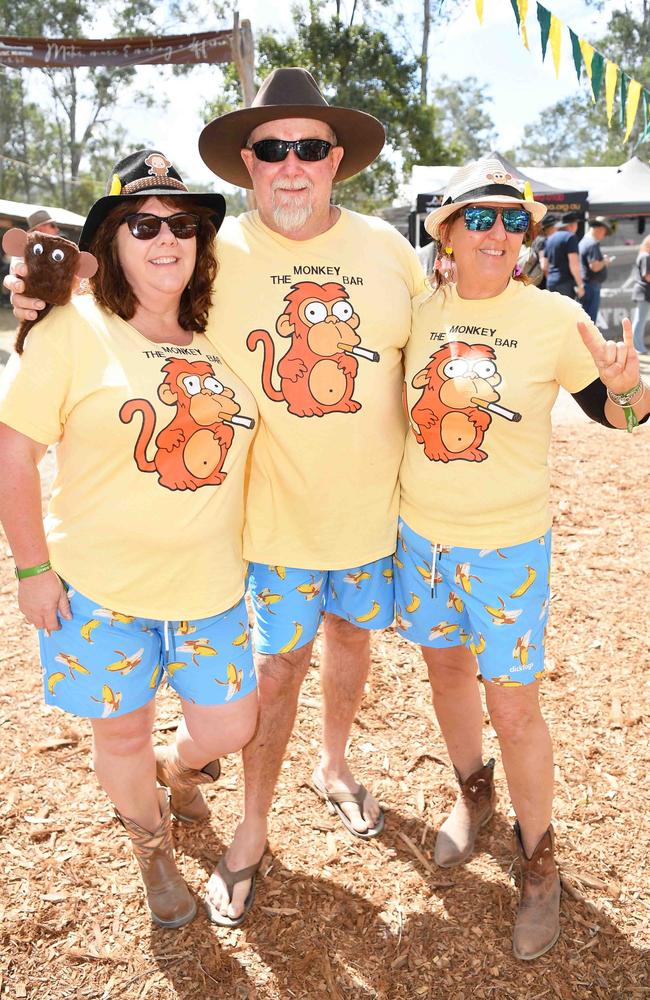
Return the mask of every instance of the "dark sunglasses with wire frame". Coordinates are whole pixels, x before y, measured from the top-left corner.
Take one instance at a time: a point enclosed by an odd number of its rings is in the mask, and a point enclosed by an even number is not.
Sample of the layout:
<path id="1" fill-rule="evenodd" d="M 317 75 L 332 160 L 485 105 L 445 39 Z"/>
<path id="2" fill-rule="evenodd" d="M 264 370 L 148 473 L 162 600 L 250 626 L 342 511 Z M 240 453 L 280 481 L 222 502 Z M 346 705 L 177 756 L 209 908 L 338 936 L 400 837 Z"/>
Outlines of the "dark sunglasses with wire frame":
<path id="1" fill-rule="evenodd" d="M 497 217 L 501 216 L 504 229 L 509 233 L 526 233 L 532 216 L 525 208 L 511 207 L 499 208 L 481 205 L 472 205 L 464 208 L 463 213 L 465 228 L 470 231 L 479 232 L 487 232 L 495 225 Z"/>
<path id="2" fill-rule="evenodd" d="M 188 212 L 178 212 L 166 217 L 157 216 L 151 213 L 133 213 L 126 216 L 124 220 L 128 227 L 130 232 L 137 240 L 151 240 L 159 235 L 163 221 L 166 222 L 172 234 L 179 239 L 188 239 L 197 236 L 201 221 L 199 216 Z"/>
<path id="3" fill-rule="evenodd" d="M 279 162 L 285 160 L 290 150 L 293 150 L 301 161 L 313 162 L 325 159 L 334 145 L 326 140 L 311 138 L 293 140 L 275 139 L 271 138 L 254 142 L 251 147 L 257 159 L 266 162 Z"/>

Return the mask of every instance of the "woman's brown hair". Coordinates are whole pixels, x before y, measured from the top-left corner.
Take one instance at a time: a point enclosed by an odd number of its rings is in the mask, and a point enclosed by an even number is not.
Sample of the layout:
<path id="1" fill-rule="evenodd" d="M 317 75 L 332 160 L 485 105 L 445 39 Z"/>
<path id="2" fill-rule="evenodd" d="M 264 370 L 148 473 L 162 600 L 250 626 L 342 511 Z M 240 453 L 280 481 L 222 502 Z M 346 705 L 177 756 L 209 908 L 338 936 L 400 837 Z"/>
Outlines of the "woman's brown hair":
<path id="1" fill-rule="evenodd" d="M 434 293 L 439 289 L 445 290 L 454 281 L 450 276 L 452 270 L 444 271 L 436 266 L 436 262 L 444 255 L 440 252 L 447 242 L 450 228 L 454 221 L 462 215 L 464 206 L 457 210 L 440 224 L 436 250 L 434 257 L 433 269 L 429 277 L 429 282 Z M 539 227 L 531 217 L 528 228 L 524 236 L 523 245 L 529 246 L 539 233 Z M 531 280 L 526 274 L 513 274 L 513 279 L 523 284 L 530 284 Z"/>
<path id="2" fill-rule="evenodd" d="M 116 234 L 127 215 L 138 212 L 147 199 L 143 197 L 120 203 L 103 221 L 96 232 L 90 249 L 97 259 L 99 266 L 95 276 L 89 280 L 95 300 L 109 311 L 128 321 L 134 316 L 137 306 L 137 298 L 125 276 L 118 257 Z M 179 310 L 179 325 L 187 331 L 205 332 L 211 300 L 211 292 L 218 268 L 215 246 L 216 231 L 211 219 L 210 210 L 187 199 L 176 199 L 172 197 L 160 198 L 164 205 L 174 209 L 191 212 L 199 216 L 201 221 L 196 238 L 196 262 L 189 284 L 181 294 Z"/>

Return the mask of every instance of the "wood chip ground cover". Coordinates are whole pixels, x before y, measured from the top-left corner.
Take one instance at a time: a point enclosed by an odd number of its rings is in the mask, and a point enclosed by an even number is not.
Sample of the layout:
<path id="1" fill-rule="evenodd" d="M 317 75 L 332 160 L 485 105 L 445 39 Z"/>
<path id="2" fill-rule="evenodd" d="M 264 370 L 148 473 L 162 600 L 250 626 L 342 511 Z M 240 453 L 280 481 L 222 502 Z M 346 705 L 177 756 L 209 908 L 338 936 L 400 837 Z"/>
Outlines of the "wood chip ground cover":
<path id="1" fill-rule="evenodd" d="M 480 837 L 476 857 L 460 870 L 437 870 L 432 861 L 435 830 L 453 801 L 454 788 L 442 741 L 434 722 L 424 668 L 415 649 L 390 631 L 373 634 L 372 673 L 349 748 L 357 774 L 388 806 L 385 834 L 374 843 L 355 842 L 331 816 L 307 786 L 319 743 L 318 647 L 305 687 L 271 817 L 270 844 L 253 913 L 243 930 L 229 931 L 212 927 L 202 911 L 190 927 L 172 933 L 152 928 L 144 904 L 136 865 L 92 772 L 88 725 L 42 705 L 35 638 L 16 609 L 12 564 L 4 537 L 0 544 L 0 782 L 0 997 L 36 1000 L 108 1000 L 112 998 L 262 1000 L 313 998 L 395 1000 L 492 998 L 634 1000 L 650 997 L 650 896 L 649 853 L 650 689 L 648 557 L 650 553 L 649 431 L 645 427 L 630 438 L 587 423 L 574 409 L 557 415 L 552 455 L 553 506 L 555 517 L 553 592 L 544 703 L 556 750 L 556 834 L 564 881 L 561 939 L 550 954 L 528 965 L 513 960 L 509 944 L 516 896 L 510 877 L 512 816 L 501 766 L 497 764 L 498 815 Z M 242 801 L 241 767 L 235 758 L 225 761 L 222 778 L 210 795 L 211 821 L 192 831 L 175 824 L 178 865 L 197 898 L 234 829 Z M 169 690 L 159 696 L 156 740 L 171 740 L 178 707 Z M 495 736 L 485 718 L 486 753 L 499 757 Z"/>

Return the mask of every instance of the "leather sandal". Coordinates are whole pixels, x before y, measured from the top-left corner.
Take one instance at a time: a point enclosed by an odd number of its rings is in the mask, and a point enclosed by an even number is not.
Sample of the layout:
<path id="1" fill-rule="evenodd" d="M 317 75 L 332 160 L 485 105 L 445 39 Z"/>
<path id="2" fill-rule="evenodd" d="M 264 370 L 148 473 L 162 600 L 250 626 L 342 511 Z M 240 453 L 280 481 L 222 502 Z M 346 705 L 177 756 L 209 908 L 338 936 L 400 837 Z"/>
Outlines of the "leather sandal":
<path id="1" fill-rule="evenodd" d="M 210 921 L 219 926 L 230 928 L 237 928 L 243 924 L 253 905 L 256 893 L 256 876 L 267 850 L 266 847 L 257 863 L 232 872 L 228 867 L 224 855 L 218 862 L 216 871 L 222 879 L 228 890 L 229 903 L 232 902 L 233 890 L 238 883 L 250 879 L 251 887 L 244 903 L 244 908 L 241 914 L 233 918 L 220 912 L 206 894 L 204 901 Z"/>
<path id="2" fill-rule="evenodd" d="M 329 812 L 333 815 L 337 815 L 346 829 L 354 836 L 363 840 L 368 840 L 377 836 L 383 831 L 385 820 L 384 812 L 380 809 L 380 814 L 376 825 L 362 832 L 355 829 L 346 812 L 341 808 L 344 803 L 356 804 L 363 818 L 363 805 L 368 794 L 367 789 L 360 783 L 356 792 L 349 791 L 337 793 L 329 792 L 315 770 L 311 779 L 311 786 L 316 793 L 326 804 Z"/>

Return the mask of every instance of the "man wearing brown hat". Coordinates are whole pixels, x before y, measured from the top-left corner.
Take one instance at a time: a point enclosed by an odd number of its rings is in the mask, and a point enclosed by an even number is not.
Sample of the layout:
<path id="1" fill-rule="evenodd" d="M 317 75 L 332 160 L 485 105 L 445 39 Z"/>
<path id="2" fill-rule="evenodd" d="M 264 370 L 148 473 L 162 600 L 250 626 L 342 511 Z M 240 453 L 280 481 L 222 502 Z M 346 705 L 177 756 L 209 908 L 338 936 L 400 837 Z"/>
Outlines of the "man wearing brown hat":
<path id="1" fill-rule="evenodd" d="M 362 112 L 328 106 L 309 72 L 292 68 L 277 70 L 267 78 L 251 107 L 222 116 L 205 127 L 198 146 L 207 165 L 221 178 L 254 191 L 258 210 L 225 222 L 219 235 L 219 271 L 209 333 L 226 361 L 254 391 L 262 419 L 252 454 L 244 544 L 250 564 L 250 592 L 256 617 L 255 636 L 260 699 L 260 720 L 257 734 L 244 753 L 246 787 L 244 817 L 208 888 L 208 905 L 213 921 L 228 926 L 239 924 L 252 903 L 254 873 L 265 849 L 268 815 L 280 767 L 293 726 L 300 687 L 310 664 L 313 640 L 321 617 L 325 621 L 320 674 L 323 692 L 323 748 L 312 786 L 353 835 L 367 839 L 381 832 L 384 818 L 378 803 L 354 778 L 345 759 L 346 742 L 361 700 L 369 666 L 369 629 L 386 627 L 393 619 L 392 561 L 397 527 L 398 472 L 404 441 L 401 351 L 410 330 L 411 298 L 423 288 L 423 275 L 411 246 L 386 222 L 335 207 L 331 185 L 357 173 L 375 159 L 384 144 L 384 129 L 377 120 Z"/>
<path id="2" fill-rule="evenodd" d="M 59 235 L 60 231 L 58 226 L 52 218 L 48 210 L 41 208 L 36 210 L 27 217 L 27 221 L 28 231 L 37 231 L 54 236 Z"/>

